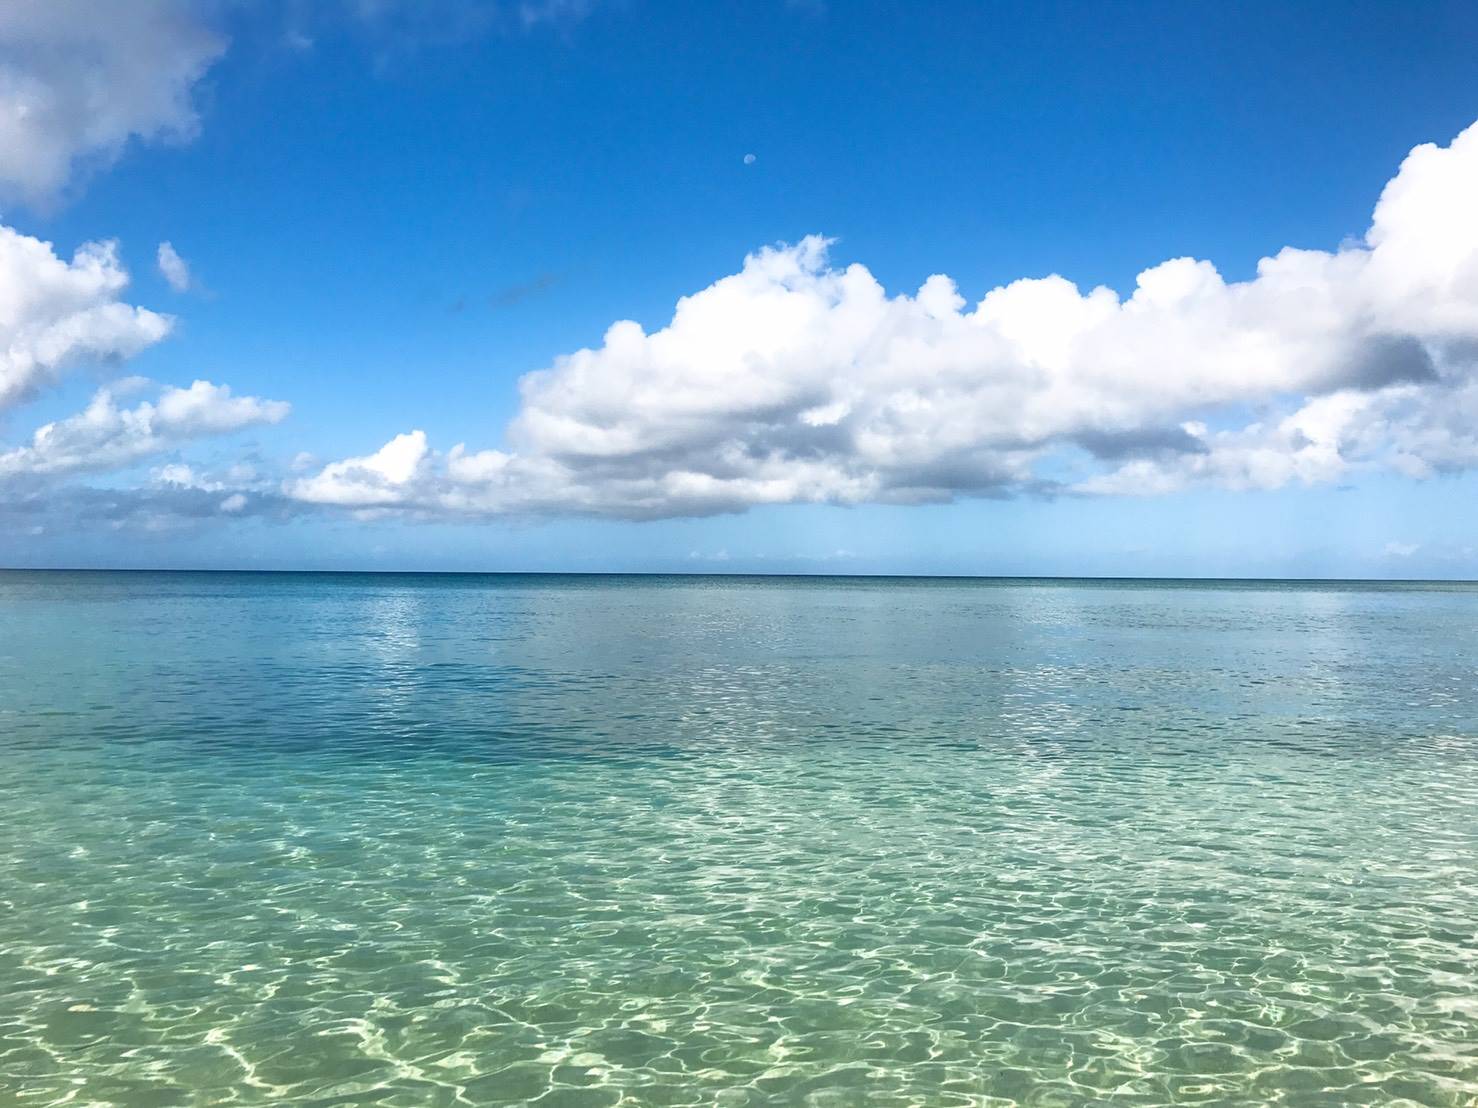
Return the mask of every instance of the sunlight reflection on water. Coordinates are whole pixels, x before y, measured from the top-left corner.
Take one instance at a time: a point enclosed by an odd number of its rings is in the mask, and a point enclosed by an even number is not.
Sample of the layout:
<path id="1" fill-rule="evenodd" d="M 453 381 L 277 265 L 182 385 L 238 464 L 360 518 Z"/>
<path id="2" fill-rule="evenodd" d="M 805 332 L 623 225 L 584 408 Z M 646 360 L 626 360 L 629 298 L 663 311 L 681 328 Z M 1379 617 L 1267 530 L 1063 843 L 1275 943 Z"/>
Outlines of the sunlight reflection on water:
<path id="1" fill-rule="evenodd" d="M 814 1104 L 1469 1103 L 1478 1093 L 1473 1040 L 1478 892 L 1478 592 L 1461 589 L 1194 588 L 1111 584 L 0 573 L 0 734 L 10 772 L 1 777 L 0 1092 L 29 1103 L 305 1103 Z"/>

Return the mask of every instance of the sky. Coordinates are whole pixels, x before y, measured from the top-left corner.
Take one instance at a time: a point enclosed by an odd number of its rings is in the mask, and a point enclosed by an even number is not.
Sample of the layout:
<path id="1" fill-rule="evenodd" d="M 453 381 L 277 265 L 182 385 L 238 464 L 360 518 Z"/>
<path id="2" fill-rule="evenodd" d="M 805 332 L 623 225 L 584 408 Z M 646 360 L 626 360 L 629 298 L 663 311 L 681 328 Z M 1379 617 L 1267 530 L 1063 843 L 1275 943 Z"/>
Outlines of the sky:
<path id="1" fill-rule="evenodd" d="M 0 7 L 0 566 L 1474 578 L 1478 568 L 1478 8 L 1470 3 L 937 3 L 917 5 L 776 0 L 691 5 L 641 0 L 13 0 Z"/>

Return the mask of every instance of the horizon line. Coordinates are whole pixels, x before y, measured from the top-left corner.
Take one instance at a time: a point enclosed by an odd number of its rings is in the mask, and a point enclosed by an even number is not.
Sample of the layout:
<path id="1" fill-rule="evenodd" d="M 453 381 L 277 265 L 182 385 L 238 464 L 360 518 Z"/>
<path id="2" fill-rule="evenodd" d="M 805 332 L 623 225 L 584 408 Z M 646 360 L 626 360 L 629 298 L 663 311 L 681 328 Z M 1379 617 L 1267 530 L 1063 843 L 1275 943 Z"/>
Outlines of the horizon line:
<path id="1" fill-rule="evenodd" d="M 0 573 L 62 573 L 221 574 L 468 577 L 516 576 L 573 577 L 656 577 L 873 580 L 1033 581 L 1230 583 L 1375 584 L 1478 585 L 1478 578 L 1364 577 L 1206 576 L 1089 574 L 1021 574 L 897 572 L 843 572 L 682 570 L 525 570 L 334 569 L 238 567 L 162 567 L 0 566 Z"/>

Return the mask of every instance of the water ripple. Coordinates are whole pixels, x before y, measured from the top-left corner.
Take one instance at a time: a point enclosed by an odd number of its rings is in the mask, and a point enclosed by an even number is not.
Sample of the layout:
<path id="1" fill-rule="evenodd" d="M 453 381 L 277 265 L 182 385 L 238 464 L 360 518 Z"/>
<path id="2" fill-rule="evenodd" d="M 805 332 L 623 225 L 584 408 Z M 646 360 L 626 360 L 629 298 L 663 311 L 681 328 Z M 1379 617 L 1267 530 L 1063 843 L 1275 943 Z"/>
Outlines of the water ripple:
<path id="1" fill-rule="evenodd" d="M 1478 1100 L 1478 702 L 1472 593 L 855 586 L 499 584 L 151 577 L 65 583 L 0 575 L 0 742 L 9 770 L 0 784 L 0 1096 L 17 1104 L 745 1105 L 1470 1104 Z"/>

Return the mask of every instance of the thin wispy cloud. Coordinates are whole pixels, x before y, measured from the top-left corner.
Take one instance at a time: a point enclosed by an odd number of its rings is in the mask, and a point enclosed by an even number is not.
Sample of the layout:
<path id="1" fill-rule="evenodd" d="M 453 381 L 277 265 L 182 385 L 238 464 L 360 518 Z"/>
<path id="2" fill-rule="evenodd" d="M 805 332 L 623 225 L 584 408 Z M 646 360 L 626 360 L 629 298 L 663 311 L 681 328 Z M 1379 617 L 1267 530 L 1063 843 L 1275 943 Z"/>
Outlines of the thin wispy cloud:
<path id="1" fill-rule="evenodd" d="M 507 286 L 493 294 L 489 299 L 490 306 L 497 308 L 512 307 L 547 291 L 559 284 L 559 277 L 552 273 L 542 273 L 530 280 Z"/>
<path id="2" fill-rule="evenodd" d="M 187 292 L 192 286 L 192 275 L 188 265 L 175 249 L 170 242 L 166 241 L 159 244 L 156 255 L 156 263 L 161 274 L 175 292 Z"/>
<path id="3" fill-rule="evenodd" d="M 341 6 L 331 5 L 318 13 L 321 25 L 330 26 L 347 22 L 372 37 L 377 67 L 387 67 L 393 58 L 418 50 L 468 42 L 489 34 L 512 35 L 548 30 L 558 33 L 571 30 L 588 18 L 597 5 L 597 0 L 349 0 Z M 298 27 L 294 33 L 311 40 L 311 35 Z"/>

